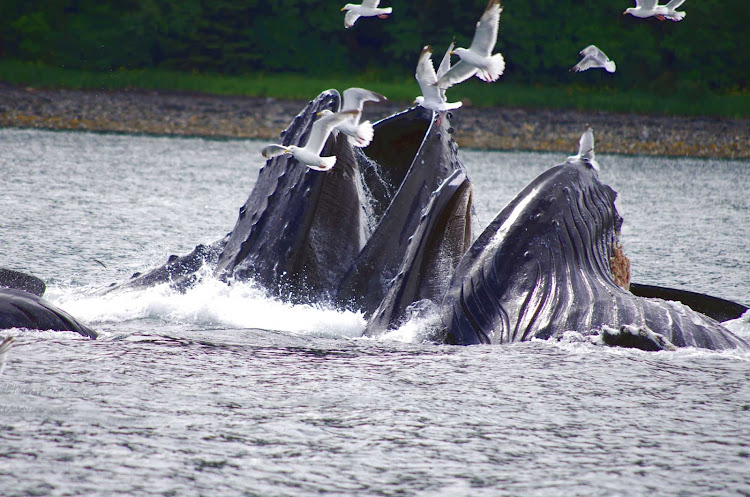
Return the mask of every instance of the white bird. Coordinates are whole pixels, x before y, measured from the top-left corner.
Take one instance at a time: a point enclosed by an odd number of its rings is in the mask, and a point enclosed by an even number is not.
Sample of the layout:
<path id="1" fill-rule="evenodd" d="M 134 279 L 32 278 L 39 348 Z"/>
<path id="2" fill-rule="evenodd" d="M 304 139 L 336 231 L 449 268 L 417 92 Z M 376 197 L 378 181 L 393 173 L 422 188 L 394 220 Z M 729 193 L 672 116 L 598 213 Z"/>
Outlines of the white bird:
<path id="1" fill-rule="evenodd" d="M 346 4 L 340 11 L 348 11 L 345 15 L 345 28 L 349 28 L 353 26 L 359 17 L 372 17 L 376 16 L 380 18 L 385 18 L 392 13 L 392 7 L 382 8 L 378 7 L 380 0 L 363 0 L 362 4 Z"/>
<path id="2" fill-rule="evenodd" d="M 14 340 L 13 335 L 4 339 L 0 345 L 0 375 L 5 368 L 8 352 L 11 348 Z"/>
<path id="3" fill-rule="evenodd" d="M 445 94 L 445 90 L 437 86 L 438 79 L 445 74 L 451 67 L 450 56 L 454 46 L 453 41 L 445 54 L 436 73 L 431 57 L 433 52 L 431 46 L 425 46 L 420 55 L 416 70 L 415 77 L 422 92 L 421 96 L 416 97 L 415 102 L 419 105 L 427 109 L 439 112 L 447 111 L 458 108 L 462 106 L 461 102 L 448 103 Z"/>
<path id="4" fill-rule="evenodd" d="M 312 169 L 320 171 L 328 171 L 333 167 L 336 161 L 336 156 L 320 157 L 321 152 L 332 130 L 338 125 L 354 116 L 359 111 L 355 110 L 333 113 L 324 116 L 323 112 L 318 113 L 319 118 L 313 123 L 311 131 L 305 146 L 301 147 L 293 145 L 287 146 L 276 144 L 266 146 L 261 152 L 264 157 L 268 159 L 285 154 L 290 154 L 301 163 Z"/>
<path id="5" fill-rule="evenodd" d="M 367 147 L 373 139 L 374 131 L 372 124 L 368 121 L 360 122 L 361 114 L 365 102 L 382 102 L 388 99 L 384 96 L 363 88 L 349 88 L 343 92 L 343 104 L 340 112 L 356 110 L 358 113 L 334 128 L 349 136 L 349 140 L 352 145 L 356 147 Z M 334 114 L 329 110 L 325 110 L 320 113 L 323 115 Z"/>
<path id="6" fill-rule="evenodd" d="M 577 155 L 568 157 L 567 162 L 584 161 L 588 162 L 596 171 L 599 171 L 599 165 L 595 158 L 593 129 L 588 125 L 579 140 L 579 150 Z"/>
<path id="7" fill-rule="evenodd" d="M 444 89 L 466 80 L 475 75 L 480 79 L 486 82 L 494 82 L 504 72 L 505 64 L 502 54 L 491 54 L 497 42 L 500 14 L 502 10 L 499 0 L 491 0 L 476 26 L 475 33 L 469 49 L 459 48 L 452 51 L 462 59 L 438 80 L 437 86 Z"/>
<path id="8" fill-rule="evenodd" d="M 579 52 L 579 55 L 583 57 L 581 61 L 573 67 L 572 66 L 571 71 L 578 72 L 584 71 L 593 68 L 604 68 L 607 72 L 614 73 L 616 69 L 616 65 L 614 61 L 610 60 L 606 54 L 594 45 L 590 45 Z"/>
<path id="9" fill-rule="evenodd" d="M 676 11 L 686 0 L 671 0 L 665 5 L 658 5 L 658 0 L 636 0 L 636 7 L 627 8 L 623 14 L 629 14 L 639 18 L 655 17 L 661 21 L 666 19 L 677 22 L 682 20 L 687 14 L 683 11 Z"/>

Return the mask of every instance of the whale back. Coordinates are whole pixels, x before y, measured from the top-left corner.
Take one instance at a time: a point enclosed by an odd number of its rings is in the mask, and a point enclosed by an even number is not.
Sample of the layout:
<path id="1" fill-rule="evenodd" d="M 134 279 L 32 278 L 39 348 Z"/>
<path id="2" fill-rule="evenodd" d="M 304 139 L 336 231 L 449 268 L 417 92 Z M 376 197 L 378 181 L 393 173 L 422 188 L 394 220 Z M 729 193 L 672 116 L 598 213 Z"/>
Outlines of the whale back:
<path id="1" fill-rule="evenodd" d="M 81 323 L 64 311 L 38 296 L 18 289 L 0 288 L 0 329 L 21 328 L 43 330 L 72 331 L 93 339 L 97 337 L 97 333 Z"/>
<path id="2" fill-rule="evenodd" d="M 574 160 L 551 168 L 535 179 L 503 209 L 468 251 L 457 267 L 442 306 L 442 320 L 448 331 L 448 342 L 458 344 L 515 342 L 535 338 L 546 339 L 570 331 L 597 335 L 603 328 L 651 330 L 635 338 L 631 332 L 607 333 L 608 344 L 654 348 L 654 335 L 664 341 L 659 348 L 670 346 L 693 346 L 712 349 L 746 347 L 747 343 L 733 335 L 717 322 L 679 303 L 638 297 L 616 284 L 610 265 L 617 247 L 622 220 L 615 207 L 616 192 L 601 182 L 588 161 Z"/>

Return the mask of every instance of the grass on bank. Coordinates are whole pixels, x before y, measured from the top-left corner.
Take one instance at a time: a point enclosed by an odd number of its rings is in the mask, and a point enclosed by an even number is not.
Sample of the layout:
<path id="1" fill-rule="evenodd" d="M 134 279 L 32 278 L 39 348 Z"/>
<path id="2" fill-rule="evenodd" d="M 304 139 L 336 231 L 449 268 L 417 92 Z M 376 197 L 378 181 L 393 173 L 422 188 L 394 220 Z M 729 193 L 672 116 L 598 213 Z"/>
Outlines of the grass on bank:
<path id="1" fill-rule="evenodd" d="M 325 89 L 334 88 L 341 90 L 355 86 L 361 86 L 386 95 L 392 102 L 411 102 L 420 93 L 418 86 L 411 75 L 400 81 L 374 75 L 335 76 L 328 78 L 313 77 L 295 74 L 264 74 L 237 76 L 186 73 L 154 69 L 142 70 L 120 70 L 108 72 L 95 72 L 0 59 L 0 81 L 36 87 L 103 90 L 113 91 L 124 89 L 191 91 L 215 94 L 309 100 Z M 630 113 L 727 117 L 750 117 L 750 94 L 721 94 L 706 93 L 687 95 L 672 94 L 662 95 L 636 91 L 623 92 L 604 88 L 524 86 L 504 83 L 501 79 L 498 83 L 488 84 L 477 81 L 468 81 L 448 91 L 450 100 L 469 99 L 474 106 L 499 106 L 533 108 L 568 109 Z"/>

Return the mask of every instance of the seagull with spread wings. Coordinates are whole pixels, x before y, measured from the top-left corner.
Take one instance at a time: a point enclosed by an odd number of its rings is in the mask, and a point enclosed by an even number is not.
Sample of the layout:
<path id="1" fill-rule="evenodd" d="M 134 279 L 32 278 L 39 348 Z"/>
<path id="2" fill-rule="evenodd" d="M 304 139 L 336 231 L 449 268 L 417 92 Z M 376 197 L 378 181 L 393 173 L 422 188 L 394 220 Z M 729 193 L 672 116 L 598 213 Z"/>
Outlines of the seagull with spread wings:
<path id="1" fill-rule="evenodd" d="M 340 11 L 348 11 L 345 15 L 345 28 L 351 28 L 360 17 L 374 17 L 385 18 L 392 13 L 392 7 L 380 8 L 378 6 L 381 0 L 363 0 L 362 4 L 346 4 Z"/>
<path id="2" fill-rule="evenodd" d="M 445 89 L 466 80 L 475 75 L 480 79 L 486 82 L 495 82 L 504 71 L 505 63 L 502 54 L 491 54 L 497 42 L 500 15 L 502 8 L 499 0 L 491 0 L 476 26 L 474 37 L 469 48 L 458 48 L 453 51 L 461 60 L 443 75 L 439 79 L 437 84 L 440 88 Z"/>
<path id="3" fill-rule="evenodd" d="M 604 68 L 607 72 L 614 73 L 616 69 L 616 65 L 614 61 L 610 60 L 604 52 L 594 45 L 590 45 L 579 52 L 579 56 L 583 57 L 581 61 L 570 69 L 574 72 L 579 72 L 594 68 Z"/>
<path id="4" fill-rule="evenodd" d="M 336 161 L 336 156 L 320 157 L 321 152 L 330 134 L 336 126 L 349 119 L 360 111 L 354 110 L 344 112 L 330 113 L 326 115 L 322 112 L 318 113 L 319 118 L 313 123 L 311 131 L 305 146 L 301 147 L 293 145 L 286 146 L 277 144 L 268 145 L 260 152 L 267 159 L 286 154 L 290 154 L 301 163 L 312 169 L 320 171 L 328 171 L 333 167 Z"/>
<path id="5" fill-rule="evenodd" d="M 365 102 L 375 102 L 379 103 L 387 100 L 386 97 L 375 92 L 361 88 L 349 88 L 343 92 L 343 104 L 340 112 L 356 110 L 357 114 L 337 125 L 335 129 L 349 136 L 349 140 L 353 147 L 367 147 L 373 139 L 374 134 L 374 130 L 370 121 L 365 121 L 360 123 L 361 114 Z M 334 114 L 329 110 L 323 110 L 320 115 Z"/>
<path id="6" fill-rule="evenodd" d="M 451 69 L 450 56 L 454 46 L 454 42 L 452 42 L 445 54 L 436 73 L 431 57 L 433 52 L 431 46 L 425 46 L 420 55 L 416 70 L 415 77 L 422 92 L 421 96 L 416 97 L 415 102 L 419 105 L 427 109 L 439 112 L 447 111 L 458 108 L 462 106 L 461 102 L 448 103 L 446 97 L 445 90 L 437 86 L 438 79 Z"/>
<path id="7" fill-rule="evenodd" d="M 676 11 L 686 0 L 671 0 L 665 5 L 658 5 L 658 0 L 635 0 L 636 7 L 627 8 L 623 13 L 632 15 L 639 18 L 655 17 L 663 22 L 665 19 L 677 22 L 682 20 L 687 14 L 683 11 Z"/>

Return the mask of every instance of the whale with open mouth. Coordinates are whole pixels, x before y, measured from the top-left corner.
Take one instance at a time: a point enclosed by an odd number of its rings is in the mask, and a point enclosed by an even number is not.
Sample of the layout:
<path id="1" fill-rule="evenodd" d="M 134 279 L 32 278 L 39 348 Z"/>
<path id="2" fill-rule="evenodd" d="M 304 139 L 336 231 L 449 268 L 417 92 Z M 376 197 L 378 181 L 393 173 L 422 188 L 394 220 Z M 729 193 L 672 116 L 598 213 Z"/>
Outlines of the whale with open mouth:
<path id="1" fill-rule="evenodd" d="M 600 182 L 592 163 L 584 157 L 573 158 L 543 173 L 526 187 L 472 244 L 471 223 L 472 188 L 450 128 L 450 116 L 415 107 L 374 124 L 375 136 L 367 150 L 352 147 L 344 135 L 331 134 L 321 155 L 337 157 L 336 167 L 327 172 L 312 171 L 288 155 L 272 158 L 264 165 L 232 231 L 224 238 L 184 256 L 172 256 L 165 265 L 114 286 L 120 288 L 167 282 L 184 289 L 196 281 L 203 266 L 224 281 L 253 280 L 273 295 L 296 302 L 321 302 L 361 311 L 369 319 L 365 333 L 371 337 L 398 326 L 415 304 L 428 303 L 441 312 L 443 341 L 454 344 L 499 343 L 560 336 L 568 330 L 601 337 L 604 343 L 652 350 L 686 346 L 720 349 L 749 346 L 711 318 L 732 319 L 747 310 L 745 306 L 690 292 L 634 284 L 635 293 L 621 287 L 612 267 L 618 253 L 621 218 L 614 207 L 615 191 Z M 316 115 L 323 110 L 338 111 L 341 100 L 336 90 L 328 90 L 309 103 L 281 135 L 282 145 L 304 145 Z M 705 314 L 671 300 L 683 300 Z M 669 301 L 646 297 L 668 297 Z"/>

